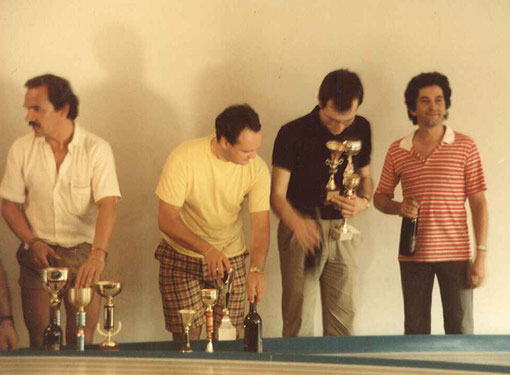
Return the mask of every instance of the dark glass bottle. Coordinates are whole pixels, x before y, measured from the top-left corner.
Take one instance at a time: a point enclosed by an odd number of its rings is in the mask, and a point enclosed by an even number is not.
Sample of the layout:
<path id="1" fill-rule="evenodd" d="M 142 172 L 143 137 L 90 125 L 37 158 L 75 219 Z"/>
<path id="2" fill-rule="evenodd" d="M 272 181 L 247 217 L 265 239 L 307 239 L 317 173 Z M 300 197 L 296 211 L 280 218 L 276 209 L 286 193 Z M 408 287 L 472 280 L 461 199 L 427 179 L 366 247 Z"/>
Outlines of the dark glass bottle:
<path id="1" fill-rule="evenodd" d="M 260 316 L 257 312 L 255 303 L 250 303 L 249 313 L 246 316 L 244 320 L 244 352 L 249 352 L 262 353 L 262 321 Z"/>
<path id="2" fill-rule="evenodd" d="M 56 307 L 52 307 L 52 315 L 50 318 L 50 322 L 49 326 L 45 329 L 43 337 L 43 346 L 45 350 L 60 350 L 63 345 L 63 337 L 62 330 L 60 324 L 60 309 Z"/>
<path id="3" fill-rule="evenodd" d="M 410 256 L 414 255 L 416 247 L 416 243 L 418 224 L 418 218 L 403 217 L 402 222 L 400 237 L 399 252 L 400 254 Z"/>

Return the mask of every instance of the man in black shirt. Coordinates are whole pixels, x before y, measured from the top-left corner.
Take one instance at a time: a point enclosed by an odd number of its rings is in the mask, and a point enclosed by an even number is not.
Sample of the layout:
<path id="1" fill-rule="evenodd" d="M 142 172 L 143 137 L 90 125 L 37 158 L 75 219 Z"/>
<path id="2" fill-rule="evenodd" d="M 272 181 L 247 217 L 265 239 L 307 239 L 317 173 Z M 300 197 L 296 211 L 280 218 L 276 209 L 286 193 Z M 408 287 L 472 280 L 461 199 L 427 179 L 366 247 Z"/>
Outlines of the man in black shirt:
<path id="1" fill-rule="evenodd" d="M 312 336 L 316 285 L 320 283 L 324 335 L 352 335 L 354 314 L 353 293 L 353 283 L 356 273 L 355 252 L 361 238 L 356 232 L 350 240 L 339 240 L 331 235 L 331 229 L 340 225 L 342 218 L 352 218 L 368 208 L 373 190 L 370 166 L 371 134 L 369 121 L 355 114 L 363 100 L 363 89 L 360 79 L 355 73 L 342 69 L 330 73 L 324 78 L 319 91 L 319 104 L 308 114 L 283 126 L 278 133 L 273 149 L 271 200 L 272 208 L 281 220 L 278 231 L 283 294 L 282 298 L 283 336 Z M 340 195 L 326 202 L 326 186 L 329 176 L 329 168 L 325 162 L 331 154 L 325 143 L 331 140 L 341 141 L 349 138 L 356 138 L 362 141 L 361 152 L 353 157 L 355 171 L 361 178 L 357 194 L 350 199 Z M 335 176 L 335 182 L 343 191 L 342 178 L 348 160 L 344 160 Z"/>

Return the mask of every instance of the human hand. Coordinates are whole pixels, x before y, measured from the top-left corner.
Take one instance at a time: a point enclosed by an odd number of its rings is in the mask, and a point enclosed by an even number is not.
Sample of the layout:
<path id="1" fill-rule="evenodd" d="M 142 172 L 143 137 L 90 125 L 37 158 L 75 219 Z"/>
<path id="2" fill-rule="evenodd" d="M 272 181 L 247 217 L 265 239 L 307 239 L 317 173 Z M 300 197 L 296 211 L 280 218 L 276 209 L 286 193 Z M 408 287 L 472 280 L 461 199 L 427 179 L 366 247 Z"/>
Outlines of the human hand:
<path id="1" fill-rule="evenodd" d="M 97 249 L 93 247 L 91 251 L 87 260 L 79 267 L 75 281 L 74 288 L 84 288 L 89 287 L 98 283 L 105 264 L 105 258 L 106 254 L 103 250 Z"/>
<path id="2" fill-rule="evenodd" d="M 313 255 L 320 244 L 319 233 L 319 228 L 317 222 L 311 219 L 302 217 L 303 216 L 297 216 L 293 224 L 292 229 L 295 236 L 303 250 L 306 256 Z"/>
<path id="3" fill-rule="evenodd" d="M 418 214 L 418 210 L 420 206 L 419 202 L 413 198 L 408 197 L 403 200 L 404 201 L 400 203 L 399 214 L 400 216 L 405 217 L 413 218 L 417 218 Z"/>
<path id="4" fill-rule="evenodd" d="M 470 269 L 468 273 L 468 286 L 473 289 L 478 287 L 482 285 L 484 281 L 486 276 L 485 269 L 485 253 L 481 254 L 479 251 L 473 264 L 470 265 Z"/>
<path id="5" fill-rule="evenodd" d="M 248 275 L 247 282 L 248 296 L 248 300 L 250 303 L 254 303 L 258 304 L 262 299 L 265 291 L 265 278 L 263 273 L 259 272 L 249 272 Z"/>
<path id="6" fill-rule="evenodd" d="M 0 323 L 0 351 L 11 350 L 18 350 L 18 336 L 13 322 L 9 320 L 5 320 Z"/>
<path id="7" fill-rule="evenodd" d="M 368 207 L 368 203 L 367 199 L 358 197 L 354 195 L 350 197 L 347 197 L 339 195 L 335 195 L 330 201 L 333 203 L 336 209 L 341 211 L 343 218 L 353 218 L 362 211 L 366 210 Z"/>
<path id="8" fill-rule="evenodd" d="M 47 257 L 50 256 L 56 259 L 62 259 L 51 247 L 41 240 L 37 240 L 29 247 L 29 253 L 30 259 L 32 264 L 41 269 L 50 267 Z"/>
<path id="9" fill-rule="evenodd" d="M 204 255 L 208 268 L 209 273 L 212 279 L 217 279 L 223 277 L 224 273 L 230 271 L 231 267 L 228 258 L 221 252 L 217 248 L 211 247 L 206 251 Z"/>

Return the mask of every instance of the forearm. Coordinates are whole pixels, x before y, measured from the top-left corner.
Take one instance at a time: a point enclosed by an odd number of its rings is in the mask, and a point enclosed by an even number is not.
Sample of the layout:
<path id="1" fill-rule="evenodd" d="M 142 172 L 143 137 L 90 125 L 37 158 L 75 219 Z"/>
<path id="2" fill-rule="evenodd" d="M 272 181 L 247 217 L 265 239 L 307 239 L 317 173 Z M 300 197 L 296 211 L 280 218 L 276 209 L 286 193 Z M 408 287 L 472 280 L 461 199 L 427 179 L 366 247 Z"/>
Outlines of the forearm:
<path id="1" fill-rule="evenodd" d="M 98 203 L 98 217 L 96 222 L 94 239 L 93 244 L 93 250 L 98 249 L 105 254 L 108 250 L 112 234 L 115 226 L 117 209 L 116 208 L 117 197 L 107 197 L 102 199 Z"/>
<path id="2" fill-rule="evenodd" d="M 159 220 L 159 229 L 171 239 L 178 243 L 180 245 L 198 254 L 203 255 L 209 251 L 214 246 L 199 237 L 186 226 L 178 216 L 174 218 L 165 220 Z"/>
<path id="3" fill-rule="evenodd" d="M 362 178 L 361 176 L 360 184 L 357 190 L 357 195 L 360 197 L 364 197 L 368 199 L 369 200 L 371 200 L 373 192 L 373 181 L 371 177 L 372 176 L 363 176 Z"/>
<path id="4" fill-rule="evenodd" d="M 386 214 L 395 215 L 401 215 L 401 202 L 398 202 L 392 199 L 388 196 L 383 194 L 377 194 L 377 192 L 374 196 L 374 206 L 380 211 Z"/>
<path id="5" fill-rule="evenodd" d="M 36 237 L 31 229 L 27 219 L 19 204 L 3 199 L 2 202 L 2 215 L 9 227 L 12 231 L 21 241 L 25 243 L 29 243 Z"/>
<path id="6" fill-rule="evenodd" d="M 0 316 L 8 316 L 12 315 L 11 304 L 11 299 L 8 286 L 8 282 L 7 277 L 3 268 L 2 264 L 0 262 Z"/>
<path id="7" fill-rule="evenodd" d="M 252 220 L 251 222 L 252 226 L 252 234 L 250 240 L 250 267 L 264 268 L 265 262 L 269 249 L 270 236 L 269 221 L 269 212 L 260 212 L 258 213 L 252 214 Z M 253 219 L 254 215 L 257 219 Z"/>
<path id="8" fill-rule="evenodd" d="M 273 210 L 278 217 L 288 228 L 293 229 L 297 220 L 301 217 L 300 213 L 289 203 L 285 196 L 271 194 L 271 206 Z"/>
<path id="9" fill-rule="evenodd" d="M 481 193 L 475 197 L 470 197 L 469 201 L 472 217 L 473 230 L 477 247 L 480 246 L 486 246 L 487 242 L 488 224 L 488 214 L 487 205 L 484 194 Z M 477 256 L 485 257 L 485 252 L 477 249 Z"/>

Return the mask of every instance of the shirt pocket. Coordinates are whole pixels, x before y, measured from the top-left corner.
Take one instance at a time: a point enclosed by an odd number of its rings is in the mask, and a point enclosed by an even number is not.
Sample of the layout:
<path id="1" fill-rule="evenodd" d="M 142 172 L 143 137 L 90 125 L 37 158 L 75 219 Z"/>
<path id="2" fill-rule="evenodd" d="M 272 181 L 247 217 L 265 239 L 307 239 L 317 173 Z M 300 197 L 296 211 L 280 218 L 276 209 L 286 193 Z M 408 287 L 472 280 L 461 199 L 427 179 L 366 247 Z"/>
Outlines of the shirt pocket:
<path id="1" fill-rule="evenodd" d="M 80 216 L 86 214 L 89 208 L 91 201 L 91 186 L 84 186 L 73 184 L 72 181 L 69 185 L 69 202 L 68 207 L 70 212 L 75 215 Z"/>

